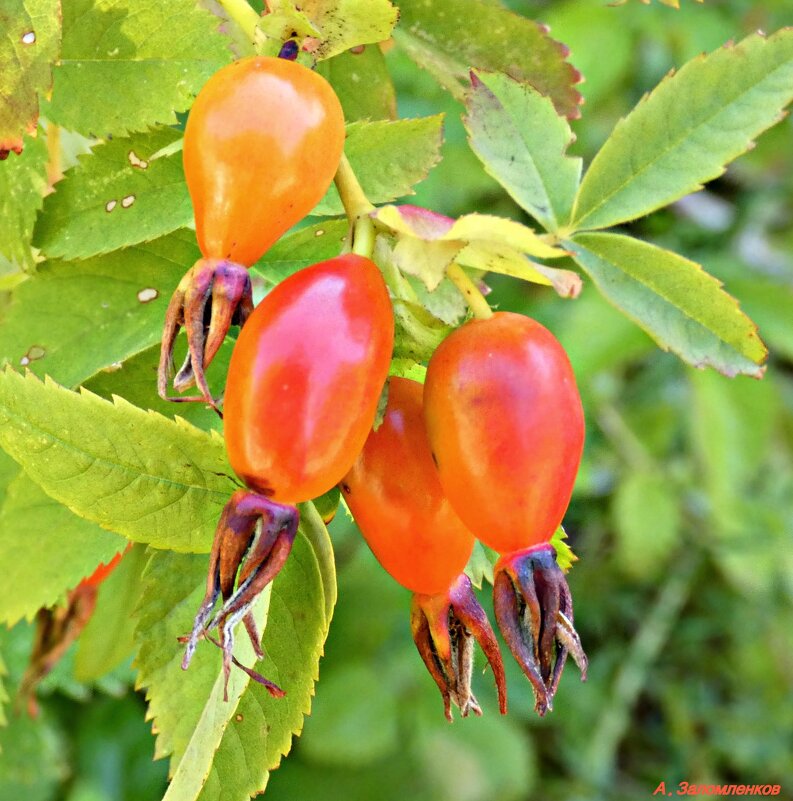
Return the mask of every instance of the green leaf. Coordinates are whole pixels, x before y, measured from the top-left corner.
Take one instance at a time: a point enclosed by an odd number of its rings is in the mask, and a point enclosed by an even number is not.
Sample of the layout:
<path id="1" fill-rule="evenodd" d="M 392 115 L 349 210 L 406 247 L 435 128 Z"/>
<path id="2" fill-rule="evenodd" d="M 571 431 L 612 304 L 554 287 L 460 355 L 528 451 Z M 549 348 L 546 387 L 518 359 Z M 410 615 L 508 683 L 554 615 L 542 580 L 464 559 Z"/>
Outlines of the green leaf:
<path id="1" fill-rule="evenodd" d="M 318 64 L 317 71 L 328 80 L 338 97 L 343 107 L 345 119 L 349 121 L 366 120 L 393 120 L 397 117 L 395 89 L 382 52 L 377 45 L 365 47 L 362 52 L 345 52 Z"/>
<path id="2" fill-rule="evenodd" d="M 33 134 L 36 130 L 39 112 L 39 96 L 48 93 L 52 84 L 52 62 L 57 57 L 60 40 L 60 0 L 4 0 L 0 13 L 0 27 L 2 31 L 0 38 L 0 152 L 13 150 L 19 153 L 23 148 L 23 134 Z"/>
<path id="3" fill-rule="evenodd" d="M 38 375 L 48 374 L 66 386 L 75 386 L 99 370 L 122 361 L 159 341 L 166 307 L 173 291 L 186 270 L 200 255 L 192 232 L 183 231 L 148 244 L 137 245 L 109 255 L 73 263 L 53 261 L 41 265 L 36 274 L 17 288 L 0 330 L 0 362 L 26 366 Z M 156 382 L 152 375 L 151 394 L 156 395 Z"/>
<path id="4" fill-rule="evenodd" d="M 646 331 L 662 349 L 672 351 L 688 363 L 698 367 L 710 366 L 729 376 L 744 374 L 761 377 L 765 369 L 759 366 L 766 359 L 767 352 L 752 321 L 741 312 L 736 301 L 721 288 L 721 283 L 701 269 L 699 265 L 676 254 L 644 242 L 620 234 L 578 234 L 567 245 L 578 263 L 590 276 L 602 294 L 614 305 Z"/>
<path id="5" fill-rule="evenodd" d="M 766 39 L 760 33 L 688 62 L 676 74 L 668 76 L 624 119 L 620 121 L 586 172 L 575 206 L 573 225 L 577 230 L 603 228 L 640 217 L 698 189 L 724 172 L 725 165 L 750 148 L 758 135 L 777 122 L 793 97 L 793 29 L 784 29 Z"/>
<path id="6" fill-rule="evenodd" d="M 345 152 L 368 199 L 373 203 L 386 203 L 412 193 L 412 187 L 426 177 L 430 170 L 440 159 L 443 118 L 443 114 L 422 118 L 391 121 L 357 122 L 348 125 Z M 326 216 L 339 215 L 344 212 L 336 187 L 332 184 L 326 195 L 311 214 Z"/>
<path id="7" fill-rule="evenodd" d="M 542 224 L 549 231 L 555 231 L 568 221 L 580 180 L 582 162 L 580 158 L 567 156 L 566 151 L 574 137 L 567 121 L 557 114 L 550 99 L 540 94 L 529 83 L 519 83 L 506 75 L 497 73 L 472 72 L 472 87 L 466 98 L 467 114 L 465 121 L 471 147 L 484 165 L 487 172 L 499 182 L 519 205 Z"/>
<path id="8" fill-rule="evenodd" d="M 158 152 L 180 139 L 179 131 L 168 128 L 161 128 L 151 132 L 113 140 L 95 147 L 92 153 L 80 157 L 78 166 L 70 170 L 56 186 L 56 191 L 45 199 L 43 209 L 36 226 L 34 242 L 47 256 L 68 259 L 81 259 L 157 238 L 192 224 L 193 212 L 183 173 L 181 152 L 152 159 Z"/>
<path id="9" fill-rule="evenodd" d="M 201 643 L 187 674 L 179 668 L 183 650 L 175 638 L 189 631 L 205 587 L 206 558 L 155 552 L 145 574 L 137 625 L 139 683 L 147 688 L 150 715 L 154 718 L 158 733 L 156 756 L 170 755 L 174 779 L 166 799 L 243 799 L 265 788 L 269 772 L 289 750 L 293 734 L 298 733 L 309 707 L 335 595 L 335 578 L 328 535 L 311 505 L 302 505 L 300 530 L 287 563 L 271 587 L 267 622 L 262 643 L 268 657 L 255 668 L 279 684 L 288 693 L 284 699 L 273 699 L 264 689 L 235 668 L 231 678 L 235 686 L 243 683 L 238 702 L 225 704 L 217 695 L 221 653 L 209 643 Z M 241 647 L 250 648 L 243 630 L 236 638 Z M 254 661 L 250 653 L 240 660 L 249 665 Z M 219 724 L 210 732 L 212 714 Z M 195 774 L 188 766 L 202 766 Z"/>
<path id="10" fill-rule="evenodd" d="M 53 97 L 43 110 L 48 119 L 71 130 L 102 137 L 144 130 L 157 124 L 177 123 L 176 113 L 188 110 L 195 95 L 213 73 L 230 61 L 231 55 L 225 39 L 218 31 L 218 19 L 191 0 L 170 0 L 167 4 L 154 0 L 70 0 L 64 7 L 61 59 L 54 71 Z"/>
<path id="11" fill-rule="evenodd" d="M 93 523 L 78 517 L 43 492 L 27 475 L 14 465 L 16 476 L 7 487 L 0 510 L 0 573 L 10 585 L 21 590 L 0 595 L 0 621 L 11 626 L 23 618 L 32 619 L 38 609 L 55 605 L 85 577 L 91 574 L 98 564 L 108 562 L 127 545 L 122 537 L 103 530 Z"/>
<path id="12" fill-rule="evenodd" d="M 86 389 L 104 399 L 111 401 L 114 395 L 120 395 L 127 401 L 140 408 L 154 411 L 171 418 L 179 417 L 205 431 L 215 430 L 222 434 L 222 421 L 214 410 L 204 403 L 176 403 L 160 399 L 155 389 L 160 350 L 159 344 L 143 351 L 117 365 L 100 371 L 84 383 Z M 215 357 L 209 370 L 210 388 L 215 389 L 215 377 L 226 375 L 235 340 L 228 336 Z M 179 363 L 182 356 L 180 351 L 174 360 Z M 178 340 L 180 346 L 185 343 Z M 219 385 L 216 390 L 222 391 Z"/>
<path id="13" fill-rule="evenodd" d="M 8 369 L 0 373 L 0 444 L 48 494 L 82 517 L 132 540 L 178 551 L 209 552 L 216 521 L 235 485 L 220 436 L 207 434 L 179 419 L 169 420 L 155 413 L 142 411 L 118 397 L 111 404 L 87 392 L 73 393 L 46 379 L 44 384 L 32 375 L 24 377 Z"/>
<path id="14" fill-rule="evenodd" d="M 578 118 L 581 96 L 573 86 L 580 81 L 580 74 L 566 61 L 567 49 L 547 35 L 547 30 L 532 20 L 480 0 L 445 0 L 441 3 L 424 0 L 399 0 L 400 22 L 394 33 L 394 38 L 413 60 L 433 74 L 440 83 L 459 99 L 463 100 L 470 68 L 504 72 L 518 80 L 528 82 L 543 95 L 550 97 L 559 113 L 570 118 Z"/>
<path id="15" fill-rule="evenodd" d="M 578 560 L 567 541 L 567 534 L 563 527 L 559 526 L 552 536 L 550 543 L 554 548 L 556 552 L 556 559 L 559 566 L 564 573 L 568 572 L 574 563 Z"/>
<path id="16" fill-rule="evenodd" d="M 304 267 L 340 255 L 350 226 L 345 218 L 340 220 L 326 220 L 300 229 L 281 238 L 252 268 L 261 275 L 264 280 L 273 286 Z"/>
<path id="17" fill-rule="evenodd" d="M 427 361 L 438 346 L 453 329 L 431 314 L 418 303 L 393 298 L 393 307 L 395 322 L 394 358 L 408 360 L 415 363 Z"/>
<path id="18" fill-rule="evenodd" d="M 82 682 L 95 681 L 115 668 L 131 655 L 134 648 L 134 637 L 135 621 L 129 611 L 136 608 L 142 592 L 141 576 L 148 559 L 144 545 L 136 545 L 126 553 L 108 578 L 100 585 L 95 610 L 78 641 L 74 672 L 75 680 Z"/>
<path id="19" fill-rule="evenodd" d="M 25 138 L 25 147 L 21 155 L 10 157 L 0 164 L 0 254 L 22 269 L 29 271 L 34 267 L 34 259 L 30 244 L 37 212 L 41 208 L 47 184 L 47 166 L 48 156 L 46 144 L 43 138 Z"/>
<path id="20" fill-rule="evenodd" d="M 492 585 L 494 577 L 494 567 L 499 557 L 498 553 L 476 540 L 473 551 L 465 568 L 465 572 L 477 589 L 481 589 L 485 581 Z"/>
<path id="21" fill-rule="evenodd" d="M 388 0 L 300 0 L 299 5 L 300 10 L 311 22 L 320 33 L 318 47 L 313 51 L 319 59 L 330 58 L 354 46 L 378 42 L 390 38 L 398 13 Z"/>
<path id="22" fill-rule="evenodd" d="M 681 516 L 677 494 L 668 477 L 658 472 L 643 470 L 634 470 L 626 473 L 613 495 L 612 509 L 616 539 L 616 559 L 622 570 L 631 577 L 649 582 L 661 575 L 678 543 L 681 530 Z"/>

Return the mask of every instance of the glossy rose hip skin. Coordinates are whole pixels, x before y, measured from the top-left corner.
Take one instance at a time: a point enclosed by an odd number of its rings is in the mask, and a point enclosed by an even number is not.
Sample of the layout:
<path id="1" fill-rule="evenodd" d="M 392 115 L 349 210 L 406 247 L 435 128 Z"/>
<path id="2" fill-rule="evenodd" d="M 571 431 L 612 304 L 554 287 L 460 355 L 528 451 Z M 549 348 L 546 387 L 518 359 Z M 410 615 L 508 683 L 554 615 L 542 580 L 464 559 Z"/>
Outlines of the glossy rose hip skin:
<path id="1" fill-rule="evenodd" d="M 232 324 L 243 325 L 252 310 L 251 287 L 247 269 L 291 227 L 311 211 L 330 186 L 342 153 L 345 134 L 342 108 L 330 85 L 317 73 L 291 60 L 267 57 L 249 57 L 235 62 L 212 75 L 195 100 L 185 130 L 183 154 L 185 174 L 194 209 L 197 238 L 203 256 L 182 279 L 169 305 L 162 342 L 158 382 L 159 395 L 165 397 L 175 338 L 181 326 L 186 328 L 189 356 L 173 381 L 179 392 L 196 383 L 202 395 L 171 400 L 203 400 L 213 404 L 204 373 Z"/>
<path id="2" fill-rule="evenodd" d="M 389 378 L 388 402 L 382 424 L 370 434 L 356 462 L 341 484 L 344 497 L 364 536 L 381 565 L 402 585 L 414 592 L 410 623 L 419 653 L 442 694 L 446 716 L 451 721 L 451 702 L 458 706 L 462 715 L 482 712 L 470 688 L 474 638 L 480 643 L 491 665 L 497 685 L 501 712 L 507 711 L 503 666 L 495 637 L 486 616 L 474 594 L 469 580 L 462 572 L 472 552 L 474 539 L 456 514 L 442 491 L 426 435 L 423 417 L 423 385 L 405 378 Z"/>
<path id="3" fill-rule="evenodd" d="M 427 430 L 443 488 L 461 519 L 480 540 L 503 555 L 495 572 L 494 601 L 499 627 L 534 688 L 537 710 L 542 714 L 549 708 L 569 649 L 585 671 L 585 658 L 572 625 L 572 604 L 564 577 L 557 565 L 550 541 L 569 504 L 584 444 L 584 416 L 572 369 L 561 345 L 544 326 L 522 315 L 500 312 L 485 320 L 473 320 L 452 333 L 437 349 L 429 364 L 425 388 L 425 416 Z"/>
<path id="4" fill-rule="evenodd" d="M 277 574 L 288 556 L 298 525 L 296 504 L 318 496 L 333 488 L 349 470 L 366 441 L 389 368 L 393 345 L 394 325 L 390 299 L 381 275 L 373 261 L 350 253 L 306 268 L 279 283 L 254 311 L 237 340 L 228 372 L 224 410 L 224 436 L 231 465 L 250 490 L 237 490 L 222 513 L 211 552 L 206 594 L 188 640 L 183 665 L 186 669 L 199 640 L 218 625 L 227 682 L 232 662 L 233 628 L 242 619 L 257 653 L 261 655 L 258 633 L 250 609 L 259 593 Z M 283 692 L 258 674 L 247 671 L 276 695 Z M 211 622 L 210 616 L 218 594 L 224 603 Z M 258 521 L 263 523 L 261 535 L 253 542 Z"/>

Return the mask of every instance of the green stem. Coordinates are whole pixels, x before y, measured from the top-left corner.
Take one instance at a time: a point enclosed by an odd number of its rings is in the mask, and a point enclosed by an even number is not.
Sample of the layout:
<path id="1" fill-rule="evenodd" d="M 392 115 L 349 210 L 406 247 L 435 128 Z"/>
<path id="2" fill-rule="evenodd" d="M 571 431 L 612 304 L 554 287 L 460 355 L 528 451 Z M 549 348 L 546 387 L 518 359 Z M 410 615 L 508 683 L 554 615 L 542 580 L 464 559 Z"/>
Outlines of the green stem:
<path id="1" fill-rule="evenodd" d="M 230 19 L 234 21 L 250 39 L 252 43 L 256 43 L 258 26 L 260 18 L 254 9 L 248 4 L 247 0 L 218 0 Z"/>
<path id="2" fill-rule="evenodd" d="M 447 276 L 454 284 L 463 295 L 474 317 L 481 319 L 488 319 L 493 316 L 493 311 L 477 286 L 456 262 L 452 262 L 447 269 Z"/>
<path id="3" fill-rule="evenodd" d="M 375 234 L 374 223 L 370 216 L 374 208 L 367 198 L 346 156 L 342 155 L 334 180 L 337 189 L 346 214 L 350 222 L 352 239 L 352 252 L 369 258 L 373 255 L 375 243 Z"/>
<path id="4" fill-rule="evenodd" d="M 337 189 L 347 216 L 352 225 L 357 219 L 374 211 L 374 207 L 367 198 L 345 154 L 342 155 L 334 180 Z"/>

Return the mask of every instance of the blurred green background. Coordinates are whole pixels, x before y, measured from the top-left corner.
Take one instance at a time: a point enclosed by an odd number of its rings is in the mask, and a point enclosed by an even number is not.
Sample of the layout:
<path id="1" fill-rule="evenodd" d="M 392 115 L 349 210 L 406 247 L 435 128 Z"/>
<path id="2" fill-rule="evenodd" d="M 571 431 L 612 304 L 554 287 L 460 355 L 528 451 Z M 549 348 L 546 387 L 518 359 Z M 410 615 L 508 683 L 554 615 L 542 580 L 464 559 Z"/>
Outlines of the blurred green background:
<path id="1" fill-rule="evenodd" d="M 758 325 L 772 353 L 765 380 L 730 379 L 686 367 L 611 308 L 587 285 L 578 301 L 562 301 L 546 289 L 493 279 L 492 303 L 535 316 L 555 332 L 571 356 L 587 412 L 586 455 L 565 525 L 579 560 L 569 575 L 579 631 L 590 658 L 590 679 L 582 685 L 573 665 L 566 672 L 552 713 L 542 720 L 535 717 L 529 685 L 509 659 L 509 717 L 498 717 L 490 674 L 477 670 L 474 687 L 486 715 L 446 724 L 437 690 L 421 664 L 408 632 L 409 595 L 382 572 L 345 514 L 340 512 L 332 526 L 339 570 L 339 598 L 312 714 L 290 756 L 269 780 L 268 801 L 397 801 L 505 801 L 650 798 L 658 784 L 782 784 L 782 797 L 793 798 L 793 226 L 793 126 L 788 118 L 705 191 L 631 226 L 631 232 L 697 260 L 720 279 Z M 0 732 L 0 799 L 27 801 L 157 801 L 164 790 L 165 762 L 151 763 L 153 744 L 142 698 L 130 691 L 134 675 L 128 664 L 93 688 L 71 678 L 72 656 L 44 684 L 40 725 L 21 719 Z M 571 47 L 571 61 L 585 74 L 583 119 L 575 123 L 575 152 L 589 160 L 613 126 L 671 67 L 759 28 L 770 32 L 793 20 L 791 2 L 683 2 L 682 10 L 633 2 L 614 8 L 599 2 L 511 2 L 507 5 L 551 25 L 553 36 Z M 477 210 L 513 216 L 522 214 L 468 152 L 457 106 L 431 80 L 394 49 L 387 55 L 397 87 L 400 117 L 448 112 L 444 160 L 421 187 L 414 202 L 453 215 Z M 24 624 L 2 638 L 10 685 L 23 667 L 32 633 Z"/>

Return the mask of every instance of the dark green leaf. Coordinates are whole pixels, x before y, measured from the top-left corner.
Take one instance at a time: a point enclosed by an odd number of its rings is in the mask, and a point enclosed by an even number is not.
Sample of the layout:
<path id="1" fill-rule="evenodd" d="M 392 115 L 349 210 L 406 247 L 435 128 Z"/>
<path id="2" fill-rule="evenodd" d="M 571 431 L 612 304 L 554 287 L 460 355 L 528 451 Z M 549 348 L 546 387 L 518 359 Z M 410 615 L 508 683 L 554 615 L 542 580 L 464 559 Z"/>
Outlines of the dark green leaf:
<path id="1" fill-rule="evenodd" d="M 383 54 L 377 45 L 365 46 L 362 52 L 345 52 L 325 61 L 319 62 L 317 70 L 329 81 L 341 102 L 346 121 L 392 119 L 396 118 L 396 93 Z"/>
<path id="2" fill-rule="evenodd" d="M 551 98 L 559 113 L 573 119 L 579 116 L 580 95 L 574 87 L 580 80 L 580 74 L 566 61 L 567 49 L 549 37 L 545 29 L 532 20 L 479 0 L 445 0 L 441 2 L 427 2 L 423 0 L 399 0 L 400 23 L 394 33 L 395 39 L 418 64 L 429 71 L 458 98 L 462 99 L 470 68 L 504 72 L 517 80 L 526 81 L 542 94 Z"/>
<path id="3" fill-rule="evenodd" d="M 412 193 L 413 186 L 425 178 L 431 169 L 440 159 L 442 135 L 443 114 L 424 118 L 389 121 L 358 122 L 348 125 L 345 153 L 369 201 L 376 204 L 389 202 Z M 314 215 L 340 215 L 344 211 L 335 186 L 331 185 L 325 197 L 313 211 Z"/>

